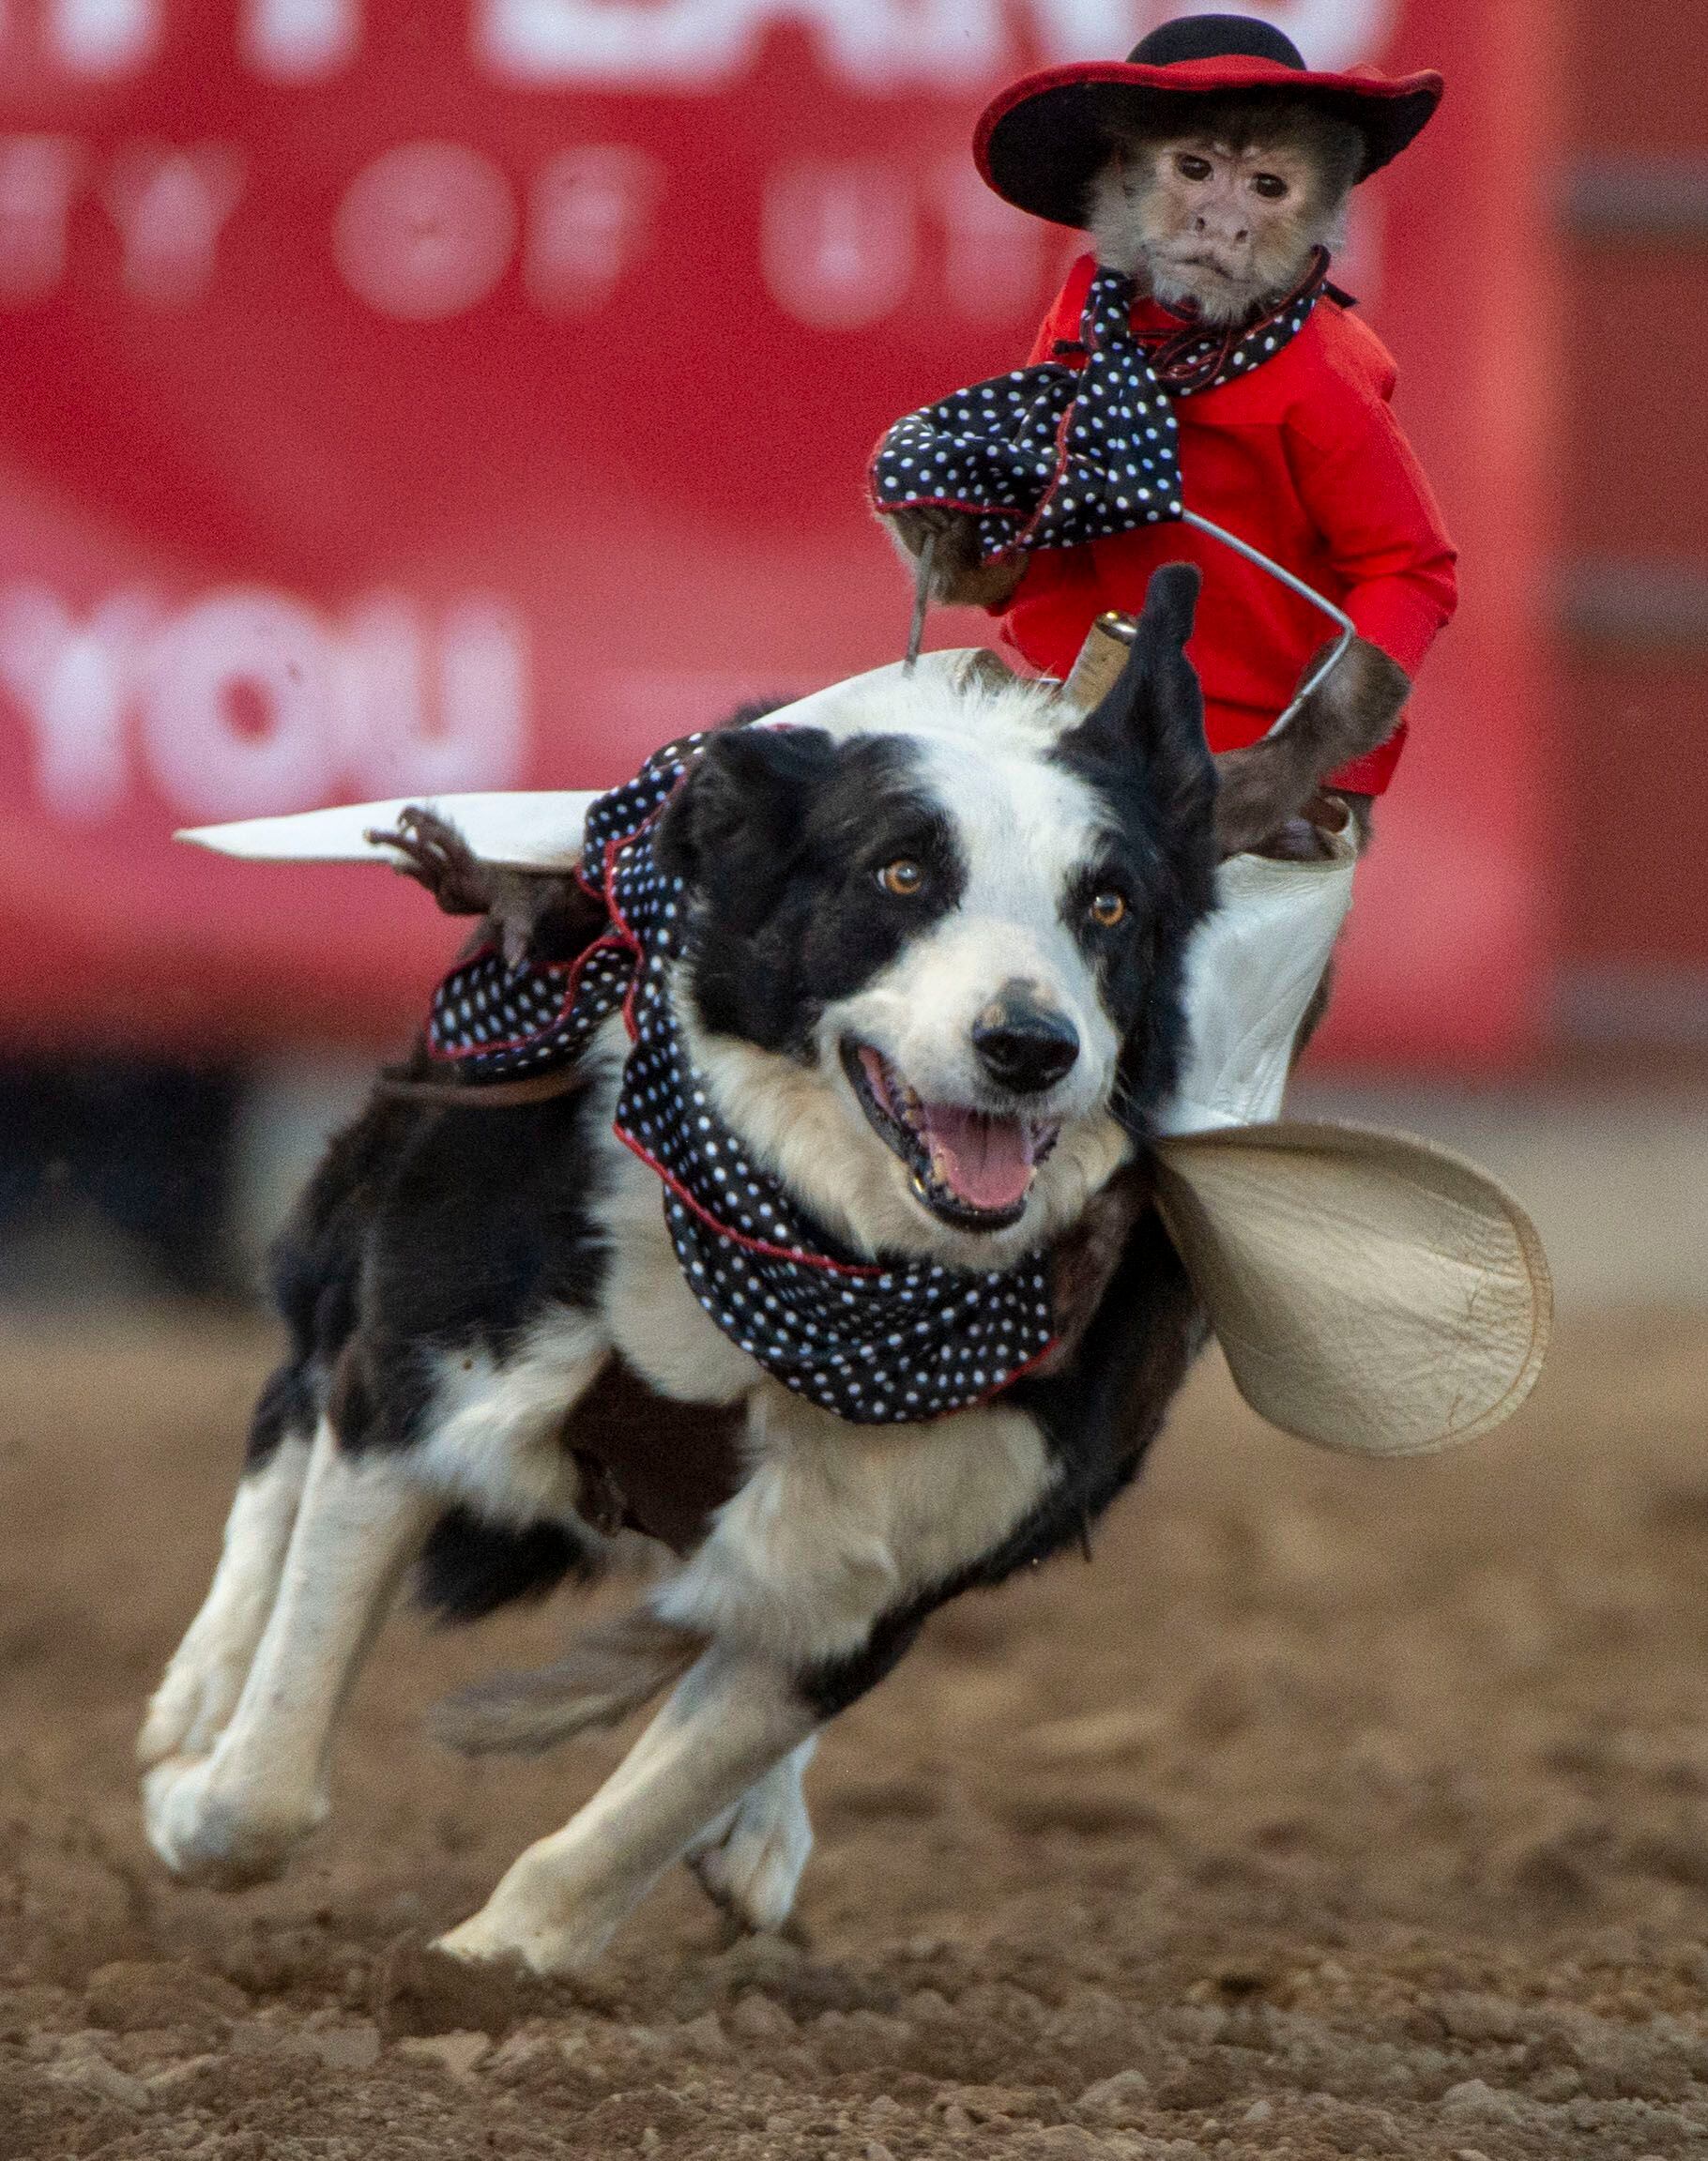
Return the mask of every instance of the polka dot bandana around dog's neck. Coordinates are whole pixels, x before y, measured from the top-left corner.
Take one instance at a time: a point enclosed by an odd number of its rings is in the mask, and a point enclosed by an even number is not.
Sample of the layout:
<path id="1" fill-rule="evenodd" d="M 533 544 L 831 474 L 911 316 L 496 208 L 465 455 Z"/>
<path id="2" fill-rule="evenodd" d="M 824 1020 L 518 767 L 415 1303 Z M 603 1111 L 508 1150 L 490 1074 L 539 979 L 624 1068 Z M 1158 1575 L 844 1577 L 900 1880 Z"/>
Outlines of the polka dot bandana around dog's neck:
<path id="1" fill-rule="evenodd" d="M 671 965 L 682 952 L 687 902 L 682 884 L 656 868 L 651 843 L 656 816 L 704 745 L 698 736 L 657 753 L 634 781 L 600 798 L 588 814 L 582 882 L 609 910 L 612 927 L 572 964 L 508 966 L 487 950 L 453 970 L 434 997 L 428 1049 L 475 1082 L 539 1073 L 577 1058 L 601 1022 L 621 1009 L 631 1035 L 614 1131 L 662 1179 L 666 1224 L 689 1288 L 719 1329 L 787 1387 L 839 1417 L 861 1424 L 926 1421 L 993 1398 L 1051 1347 L 1053 1332 L 1044 1256 L 1030 1256 L 1004 1271 L 966 1271 L 925 1261 L 864 1263 L 845 1251 L 754 1163 L 717 1115 L 687 1051 L 668 991 Z"/>
<path id="2" fill-rule="evenodd" d="M 1122 273 L 1100 266 L 1090 282 L 1080 324 L 1081 367 L 1049 360 L 972 386 L 896 422 L 878 446 L 868 478 L 877 510 L 931 508 L 965 512 L 974 518 L 982 561 L 991 562 L 1019 550 L 1068 547 L 1181 517 L 1183 510 L 1175 400 L 1241 377 L 1274 356 L 1302 330 L 1325 285 L 1329 257 L 1318 249 L 1310 274 L 1295 292 L 1257 324 L 1217 332 L 1188 322 L 1163 341 L 1140 341 L 1130 327 L 1136 285 Z"/>

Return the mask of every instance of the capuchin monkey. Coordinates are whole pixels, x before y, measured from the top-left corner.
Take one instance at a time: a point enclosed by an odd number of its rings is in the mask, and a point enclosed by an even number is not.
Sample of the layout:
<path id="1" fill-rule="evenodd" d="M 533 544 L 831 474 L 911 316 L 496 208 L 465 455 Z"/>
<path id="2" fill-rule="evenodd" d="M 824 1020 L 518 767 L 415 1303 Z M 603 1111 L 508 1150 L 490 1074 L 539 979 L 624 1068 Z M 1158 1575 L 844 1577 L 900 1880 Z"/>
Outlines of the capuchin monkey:
<path id="1" fill-rule="evenodd" d="M 1186 133 L 1113 140 L 1109 160 L 1093 186 L 1090 229 L 1099 262 L 1133 279 L 1170 308 L 1193 307 L 1208 327 L 1237 327 L 1284 298 L 1304 278 L 1316 246 L 1334 247 L 1364 153 L 1364 139 L 1357 128 L 1283 97 L 1246 96 L 1208 102 Z"/>
<path id="2" fill-rule="evenodd" d="M 1111 135 L 1107 160 L 1092 184 L 1087 221 L 1097 259 L 1170 308 L 1194 310 L 1207 327 L 1236 328 L 1274 308 L 1306 278 L 1316 248 L 1337 244 L 1350 195 L 1361 169 L 1365 140 L 1355 126 L 1287 96 L 1244 93 L 1201 101 L 1180 132 Z M 1405 671 L 1379 647 L 1358 638 L 1278 738 L 1218 754 L 1218 840 L 1224 856 L 1258 846 L 1273 854 L 1312 856 L 1322 851 L 1307 830 L 1322 779 L 1374 749 L 1390 735 L 1412 687 Z M 1003 609 L 1026 574 L 1026 559 L 982 565 L 972 517 L 933 508 L 903 510 L 886 518 L 906 558 L 914 565 L 935 533 L 931 597 L 941 603 Z M 1369 798 L 1344 796 L 1361 845 L 1369 838 Z M 1330 648 L 1326 644 L 1301 673 L 1304 680 Z"/>

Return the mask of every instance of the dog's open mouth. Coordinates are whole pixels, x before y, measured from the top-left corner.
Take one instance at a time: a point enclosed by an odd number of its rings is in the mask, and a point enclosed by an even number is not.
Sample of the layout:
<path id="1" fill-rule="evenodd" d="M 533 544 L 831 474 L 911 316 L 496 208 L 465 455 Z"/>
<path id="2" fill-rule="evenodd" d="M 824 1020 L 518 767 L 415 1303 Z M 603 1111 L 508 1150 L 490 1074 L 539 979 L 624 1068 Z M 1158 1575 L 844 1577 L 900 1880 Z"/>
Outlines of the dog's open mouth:
<path id="1" fill-rule="evenodd" d="M 908 1168 L 918 1198 L 938 1218 L 961 1229 L 998 1230 L 1015 1223 L 1023 1213 L 1035 1172 L 1054 1146 L 1060 1132 L 1060 1122 L 1004 1116 L 964 1106 L 925 1102 L 875 1048 L 847 1040 L 842 1045 L 843 1062 L 855 1093 L 874 1129 Z"/>

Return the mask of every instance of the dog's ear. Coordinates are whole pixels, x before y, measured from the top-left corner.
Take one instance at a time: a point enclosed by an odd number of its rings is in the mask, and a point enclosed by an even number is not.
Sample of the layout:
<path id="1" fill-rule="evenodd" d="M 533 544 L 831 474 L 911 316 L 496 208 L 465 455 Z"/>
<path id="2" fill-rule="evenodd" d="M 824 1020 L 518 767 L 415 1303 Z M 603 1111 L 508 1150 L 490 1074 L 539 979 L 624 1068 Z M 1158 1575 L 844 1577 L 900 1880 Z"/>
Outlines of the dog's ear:
<path id="1" fill-rule="evenodd" d="M 1136 760 L 1160 813 L 1165 832 L 1188 837 L 1208 832 L 1214 799 L 1215 776 L 1205 736 L 1201 686 L 1184 649 L 1193 631 L 1201 574 L 1189 563 L 1166 564 L 1152 573 L 1128 660 L 1113 687 L 1078 731 L 1078 741 L 1094 755 L 1129 768 Z"/>
<path id="2" fill-rule="evenodd" d="M 1201 584 L 1201 574 L 1196 566 L 1183 561 L 1161 565 L 1150 577 L 1135 646 L 1150 641 L 1155 647 L 1182 657 L 1194 631 L 1197 606 Z"/>
<path id="3" fill-rule="evenodd" d="M 762 917 L 800 850 L 805 823 L 804 807 L 833 758 L 833 739 L 821 729 L 753 726 L 725 730 L 713 737 L 663 814 L 653 842 L 654 860 L 664 874 L 718 895 L 724 908 L 737 920 Z"/>

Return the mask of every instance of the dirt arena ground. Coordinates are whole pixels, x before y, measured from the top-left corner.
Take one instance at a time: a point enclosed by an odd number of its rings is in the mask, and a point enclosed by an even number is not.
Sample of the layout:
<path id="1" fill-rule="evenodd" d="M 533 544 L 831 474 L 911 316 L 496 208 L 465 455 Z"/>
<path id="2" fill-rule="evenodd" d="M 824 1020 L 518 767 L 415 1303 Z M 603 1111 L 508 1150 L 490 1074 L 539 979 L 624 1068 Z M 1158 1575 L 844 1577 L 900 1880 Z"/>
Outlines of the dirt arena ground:
<path id="1" fill-rule="evenodd" d="M 287 1883 L 229 1899 L 174 1888 L 143 1848 L 129 1758 L 140 1703 L 206 1580 L 247 1398 L 268 1353 L 259 1329 L 175 1318 L 11 1326 L 0 1334 L 0 2156 L 205 2157 L 205 2161 L 436 2161 L 443 2156 L 999 2156 L 1008 2161 L 1351 2156 L 1616 2161 L 1701 2151 L 1708 2129 L 1708 1347 L 1700 1316 L 1570 1316 L 1536 1399 L 1520 1420 L 1466 1456 L 1389 1469 L 1320 1456 L 1259 1429 L 1216 1369 L 1201 1373 L 1139 1489 L 1106 1524 L 1090 1568 L 1075 1558 L 938 1617 L 921 1653 L 831 1734 L 811 1781 L 819 1837 L 796 1940 L 727 1944 L 687 1878 L 666 1884 L 590 1982 L 555 1990 L 437 1985 L 419 1946 L 475 1904 L 525 1841 L 559 1822 L 614 1760 L 617 1742 L 577 1745 L 541 1764 L 471 1766 L 437 1754 L 419 1726 L 435 1696 L 491 1666 L 545 1656 L 568 1621 L 564 1606 L 454 1637 L 395 1625 L 351 1714 L 332 1825 Z"/>

